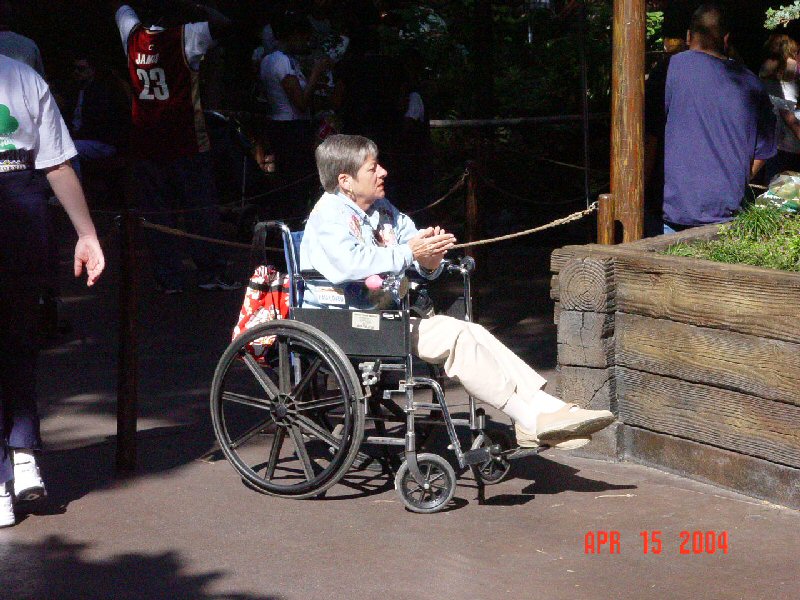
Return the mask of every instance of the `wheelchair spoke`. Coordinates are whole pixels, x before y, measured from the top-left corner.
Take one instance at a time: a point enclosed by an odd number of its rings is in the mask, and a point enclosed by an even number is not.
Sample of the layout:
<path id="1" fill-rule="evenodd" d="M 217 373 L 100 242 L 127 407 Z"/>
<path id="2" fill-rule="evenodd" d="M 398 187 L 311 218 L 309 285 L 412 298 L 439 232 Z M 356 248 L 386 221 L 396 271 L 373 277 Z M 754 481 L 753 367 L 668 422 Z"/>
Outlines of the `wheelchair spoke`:
<path id="1" fill-rule="evenodd" d="M 339 406 L 345 403 L 344 397 L 340 395 L 334 395 L 336 396 L 331 396 L 308 401 L 306 402 L 296 402 L 294 410 L 299 412 L 302 411 L 304 412 L 324 408 Z"/>
<path id="2" fill-rule="evenodd" d="M 236 449 L 249 440 L 260 433 L 263 432 L 264 428 L 273 422 L 272 416 L 270 416 L 248 430 L 234 440 L 231 440 L 230 445 L 231 449 Z"/>
<path id="3" fill-rule="evenodd" d="M 318 371 L 323 362 L 320 358 L 316 358 L 312 364 L 307 369 L 299 383 L 294 388 L 291 393 L 292 397 L 296 399 L 300 397 L 304 393 Z"/>
<path id="4" fill-rule="evenodd" d="M 268 395 L 270 400 L 273 400 L 280 393 L 278 389 L 251 354 L 245 352 L 242 357 L 245 364 Z"/>
<path id="5" fill-rule="evenodd" d="M 433 485 L 433 483 L 439 480 L 444 477 L 444 473 L 439 473 L 439 474 L 429 480 L 428 481 L 429 484 Z"/>
<path id="6" fill-rule="evenodd" d="M 304 430 L 307 434 L 315 436 L 330 446 L 339 449 L 341 445 L 341 441 L 335 437 L 316 423 L 304 416 L 299 415 L 295 417 L 298 430 Z"/>
<path id="7" fill-rule="evenodd" d="M 272 402 L 263 399 L 232 392 L 223 392 L 222 396 L 223 400 L 229 401 L 264 410 L 272 411 L 273 406 Z"/>
<path id="8" fill-rule="evenodd" d="M 310 459 L 303 439 L 301 430 L 298 425 L 292 425 L 290 428 L 290 434 L 295 445 L 298 457 L 302 463 L 304 472 L 307 480 L 311 481 L 315 476 L 313 465 Z"/>
<path id="9" fill-rule="evenodd" d="M 273 477 L 274 473 L 282 446 L 286 436 L 286 429 L 282 427 L 279 427 L 275 435 L 271 447 L 268 462 L 266 469 L 265 478 L 270 481 Z"/>
<path id="10" fill-rule="evenodd" d="M 359 401 L 360 382 L 349 360 L 341 352 L 325 349 L 331 342 L 315 328 L 299 321 L 288 321 L 261 325 L 257 331 L 249 331 L 229 345 L 217 367 L 211 388 L 211 416 L 215 435 L 225 456 L 247 483 L 266 493 L 278 496 L 302 498 L 317 496 L 335 484 L 350 468 L 358 453 L 364 431 L 364 403 Z M 264 361 L 247 352 L 253 342 L 268 337 L 274 340 Z"/>
<path id="11" fill-rule="evenodd" d="M 278 348 L 278 358 L 279 362 L 278 369 L 279 389 L 281 393 L 289 393 L 291 386 L 291 363 L 287 338 L 277 338 Z"/>
<path id="12" fill-rule="evenodd" d="M 412 491 L 411 494 L 414 494 L 418 493 L 420 503 L 424 502 L 425 497 L 426 495 L 426 491 L 423 487 L 418 487 L 417 489 Z"/>

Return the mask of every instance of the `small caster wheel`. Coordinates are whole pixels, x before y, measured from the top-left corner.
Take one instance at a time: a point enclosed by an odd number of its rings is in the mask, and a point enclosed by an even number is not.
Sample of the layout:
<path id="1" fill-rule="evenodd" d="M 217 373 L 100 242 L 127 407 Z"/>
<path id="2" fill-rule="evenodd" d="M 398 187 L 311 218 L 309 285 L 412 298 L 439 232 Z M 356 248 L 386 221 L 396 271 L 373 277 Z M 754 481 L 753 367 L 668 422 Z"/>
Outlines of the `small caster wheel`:
<path id="1" fill-rule="evenodd" d="M 486 462 L 476 465 L 475 472 L 485 485 L 491 485 L 499 483 L 505 479 L 511 469 L 511 462 L 503 457 L 493 457 Z M 501 430 L 494 430 L 490 432 L 484 431 L 476 437 L 472 447 L 474 449 L 489 447 L 493 445 L 499 445 L 502 450 L 508 450 L 512 448 L 512 443 L 510 438 L 506 432 Z"/>
<path id="2" fill-rule="evenodd" d="M 429 514 L 440 511 L 447 505 L 454 495 L 456 484 L 456 477 L 453 467 L 443 458 L 435 454 L 426 453 L 417 455 L 417 463 L 424 479 L 423 485 L 418 484 L 409 470 L 407 461 L 404 461 L 397 472 L 395 479 L 395 486 L 404 505 L 412 512 Z"/>

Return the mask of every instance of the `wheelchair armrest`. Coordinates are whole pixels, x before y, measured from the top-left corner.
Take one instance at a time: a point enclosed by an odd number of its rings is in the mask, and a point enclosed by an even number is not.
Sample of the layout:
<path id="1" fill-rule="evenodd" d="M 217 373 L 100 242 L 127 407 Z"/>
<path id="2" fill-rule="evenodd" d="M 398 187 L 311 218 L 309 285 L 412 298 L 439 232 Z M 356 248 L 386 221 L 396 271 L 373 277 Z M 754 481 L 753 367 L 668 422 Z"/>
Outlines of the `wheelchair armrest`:
<path id="1" fill-rule="evenodd" d="M 446 259 L 443 260 L 446 272 L 451 273 L 470 274 L 475 270 L 476 264 L 474 259 L 470 256 L 464 256 L 457 261 Z"/>
<path id="2" fill-rule="evenodd" d="M 299 273 L 304 280 L 315 281 L 313 280 L 323 281 L 327 281 L 325 277 L 318 271 L 309 269 L 310 270 L 303 270 Z"/>

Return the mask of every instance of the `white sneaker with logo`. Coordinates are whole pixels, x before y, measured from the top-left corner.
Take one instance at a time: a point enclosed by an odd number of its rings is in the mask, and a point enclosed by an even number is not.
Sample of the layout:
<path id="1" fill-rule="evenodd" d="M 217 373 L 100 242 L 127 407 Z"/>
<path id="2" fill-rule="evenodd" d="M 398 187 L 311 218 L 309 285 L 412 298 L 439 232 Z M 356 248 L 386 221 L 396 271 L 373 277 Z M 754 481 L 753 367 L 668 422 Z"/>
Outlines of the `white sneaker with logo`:
<path id="1" fill-rule="evenodd" d="M 14 511 L 14 502 L 10 484 L 5 484 L 0 484 L 0 528 L 5 527 L 13 526 L 16 522 Z"/>
<path id="2" fill-rule="evenodd" d="M 37 464 L 31 455 L 27 455 L 23 461 L 17 462 L 18 459 L 15 452 L 14 477 L 14 496 L 17 501 L 32 501 L 40 498 L 46 496 L 46 490 Z"/>

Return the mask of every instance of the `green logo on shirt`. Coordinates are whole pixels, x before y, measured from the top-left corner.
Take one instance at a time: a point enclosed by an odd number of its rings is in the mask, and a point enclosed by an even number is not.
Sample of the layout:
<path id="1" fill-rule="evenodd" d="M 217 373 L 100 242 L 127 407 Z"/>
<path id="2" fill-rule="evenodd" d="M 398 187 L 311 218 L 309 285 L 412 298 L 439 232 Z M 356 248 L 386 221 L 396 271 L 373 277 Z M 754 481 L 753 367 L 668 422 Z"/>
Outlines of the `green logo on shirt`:
<path id="1" fill-rule="evenodd" d="M 18 129 L 19 123 L 17 119 L 11 114 L 8 106 L 0 104 L 0 150 L 13 150 L 17 149 L 16 146 L 6 139 Z"/>

